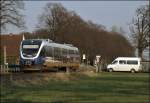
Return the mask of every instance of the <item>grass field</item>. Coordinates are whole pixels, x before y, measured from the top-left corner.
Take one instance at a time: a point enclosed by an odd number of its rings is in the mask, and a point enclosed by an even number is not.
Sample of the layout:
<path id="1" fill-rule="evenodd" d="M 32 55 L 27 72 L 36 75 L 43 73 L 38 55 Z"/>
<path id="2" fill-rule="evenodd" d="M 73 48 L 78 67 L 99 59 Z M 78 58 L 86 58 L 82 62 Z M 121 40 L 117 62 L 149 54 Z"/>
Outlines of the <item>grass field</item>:
<path id="1" fill-rule="evenodd" d="M 148 73 L 137 73 L 133 74 L 129 73 L 119 73 L 117 72 L 113 73 L 109 73 L 103 72 L 105 73 L 94 74 L 90 76 L 79 73 L 63 74 L 65 75 L 69 75 L 69 79 L 65 80 L 57 79 L 50 79 L 46 82 L 40 82 L 35 84 L 29 83 L 27 83 L 23 84 L 23 85 L 11 82 L 5 83 L 1 83 L 1 102 L 27 103 L 38 102 L 43 103 L 47 102 L 52 103 L 148 103 L 150 102 L 149 75 Z"/>

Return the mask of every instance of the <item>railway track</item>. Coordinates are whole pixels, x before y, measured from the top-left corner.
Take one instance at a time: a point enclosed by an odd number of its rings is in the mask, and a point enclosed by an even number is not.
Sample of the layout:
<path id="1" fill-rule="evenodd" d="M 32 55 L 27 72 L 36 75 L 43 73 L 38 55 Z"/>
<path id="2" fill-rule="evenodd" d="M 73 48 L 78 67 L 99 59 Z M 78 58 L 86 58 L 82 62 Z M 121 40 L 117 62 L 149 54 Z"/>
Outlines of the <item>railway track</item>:
<path id="1" fill-rule="evenodd" d="M 29 68 L 24 68 L 24 71 L 20 70 L 22 69 L 18 67 L 16 68 L 1 67 L 0 70 L 0 74 L 16 73 L 52 73 L 59 72 L 57 73 L 61 72 L 59 73 L 64 72 L 76 72 L 91 71 L 95 71 L 95 68 L 91 66 L 81 66 L 83 65 L 79 66 L 78 68 L 52 68 L 52 67 L 48 69 L 38 70 L 35 69 L 37 68 L 31 68 L 33 69 Z"/>
<path id="2" fill-rule="evenodd" d="M 74 72 L 74 70 L 69 70 L 71 69 L 68 70 L 64 68 L 59 68 L 61 69 L 57 68 L 53 68 L 47 69 L 39 70 L 32 68 L 33 69 L 28 69 L 28 68 L 23 70 L 23 71 L 19 68 L 12 68 L 14 69 L 10 68 L 1 68 L 0 73 L 1 74 L 15 73 L 49 73 L 62 72 Z"/>

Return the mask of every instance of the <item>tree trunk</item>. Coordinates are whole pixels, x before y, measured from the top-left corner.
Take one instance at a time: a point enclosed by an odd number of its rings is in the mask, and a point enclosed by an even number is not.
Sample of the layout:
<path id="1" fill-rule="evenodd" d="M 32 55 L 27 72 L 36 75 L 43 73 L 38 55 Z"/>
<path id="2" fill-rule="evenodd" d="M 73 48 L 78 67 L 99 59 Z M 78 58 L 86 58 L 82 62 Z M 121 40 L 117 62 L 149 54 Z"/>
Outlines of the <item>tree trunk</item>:
<path id="1" fill-rule="evenodd" d="M 138 58 L 139 56 L 142 60 L 143 59 L 143 55 L 141 54 L 143 54 L 143 50 L 142 50 L 138 48 Z"/>

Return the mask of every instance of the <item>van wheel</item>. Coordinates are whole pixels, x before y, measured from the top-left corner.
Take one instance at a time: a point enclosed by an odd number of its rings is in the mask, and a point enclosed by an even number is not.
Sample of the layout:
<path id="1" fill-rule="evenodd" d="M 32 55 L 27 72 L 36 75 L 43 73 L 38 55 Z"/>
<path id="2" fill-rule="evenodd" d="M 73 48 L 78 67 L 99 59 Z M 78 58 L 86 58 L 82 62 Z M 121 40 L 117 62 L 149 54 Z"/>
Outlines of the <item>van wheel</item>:
<path id="1" fill-rule="evenodd" d="M 110 67 L 109 72 L 113 72 L 113 69 L 111 68 Z"/>
<path id="2" fill-rule="evenodd" d="M 135 69 L 131 69 L 131 73 L 135 73 Z"/>

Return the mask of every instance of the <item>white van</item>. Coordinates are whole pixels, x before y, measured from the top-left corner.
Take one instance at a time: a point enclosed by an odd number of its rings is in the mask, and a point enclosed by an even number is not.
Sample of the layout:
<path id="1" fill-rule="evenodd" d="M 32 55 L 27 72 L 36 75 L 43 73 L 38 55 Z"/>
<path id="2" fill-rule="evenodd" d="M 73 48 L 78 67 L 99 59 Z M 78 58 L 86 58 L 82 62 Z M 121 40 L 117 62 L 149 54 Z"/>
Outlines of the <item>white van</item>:
<path id="1" fill-rule="evenodd" d="M 132 73 L 141 71 L 142 70 L 141 63 L 140 64 L 141 59 L 136 57 L 119 57 L 115 59 L 112 63 L 107 66 L 107 70 L 110 72 L 115 71 L 128 71 L 132 72 Z"/>

